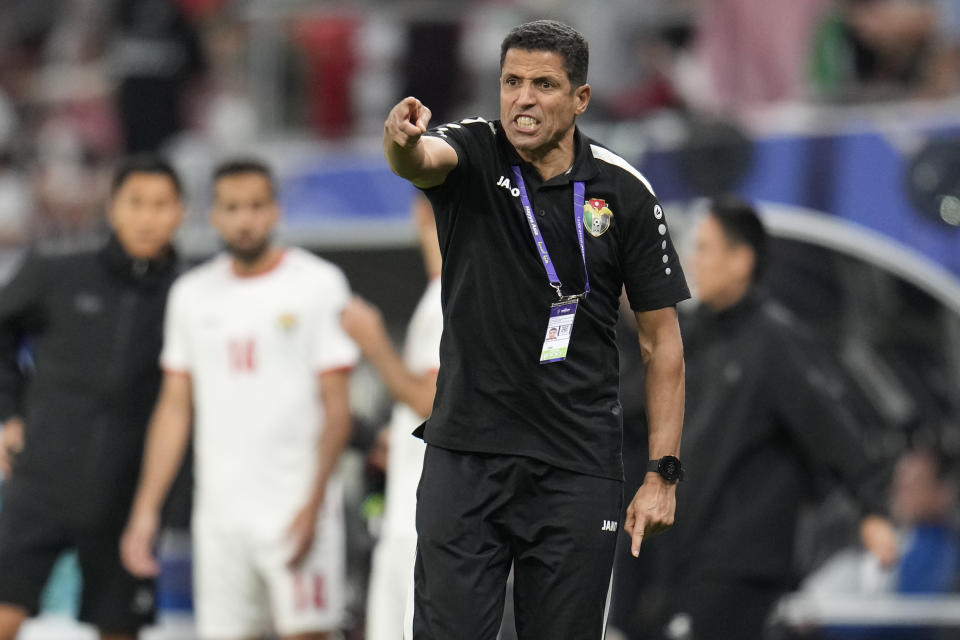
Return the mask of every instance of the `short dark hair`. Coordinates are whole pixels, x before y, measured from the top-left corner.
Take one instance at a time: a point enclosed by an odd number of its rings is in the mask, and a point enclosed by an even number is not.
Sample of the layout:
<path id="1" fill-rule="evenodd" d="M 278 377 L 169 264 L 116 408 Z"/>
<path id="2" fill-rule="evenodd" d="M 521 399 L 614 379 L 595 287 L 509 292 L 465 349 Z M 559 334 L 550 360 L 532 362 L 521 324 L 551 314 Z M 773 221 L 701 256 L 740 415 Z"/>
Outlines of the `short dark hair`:
<path id="1" fill-rule="evenodd" d="M 762 276 L 766 267 L 767 257 L 767 232 L 756 210 L 748 203 L 738 198 L 731 196 L 725 196 L 711 201 L 710 213 L 719 223 L 728 242 L 733 244 L 746 246 L 752 250 L 755 256 L 752 279 L 755 283 Z"/>
<path id="2" fill-rule="evenodd" d="M 262 176 L 266 179 L 272 196 L 276 193 L 275 186 L 275 181 L 272 169 L 266 162 L 256 158 L 246 157 L 241 158 L 234 158 L 226 160 L 217 165 L 213 172 L 213 182 L 215 183 L 225 177 L 247 174 L 257 174 Z"/>
<path id="3" fill-rule="evenodd" d="M 501 71 L 508 51 L 513 48 L 534 51 L 545 51 L 557 53 L 563 58 L 565 69 L 569 80 L 573 88 L 586 84 L 589 59 L 589 50 L 587 42 L 581 34 L 569 25 L 553 20 L 538 20 L 516 26 L 506 35 L 501 44 L 500 63 Z"/>
<path id="4" fill-rule="evenodd" d="M 111 185 L 111 196 L 116 194 L 131 175 L 139 173 L 158 174 L 166 176 L 172 181 L 178 197 L 182 197 L 183 193 L 182 184 L 178 174 L 171 164 L 161 156 L 153 154 L 137 154 L 122 158 L 115 168 Z"/>

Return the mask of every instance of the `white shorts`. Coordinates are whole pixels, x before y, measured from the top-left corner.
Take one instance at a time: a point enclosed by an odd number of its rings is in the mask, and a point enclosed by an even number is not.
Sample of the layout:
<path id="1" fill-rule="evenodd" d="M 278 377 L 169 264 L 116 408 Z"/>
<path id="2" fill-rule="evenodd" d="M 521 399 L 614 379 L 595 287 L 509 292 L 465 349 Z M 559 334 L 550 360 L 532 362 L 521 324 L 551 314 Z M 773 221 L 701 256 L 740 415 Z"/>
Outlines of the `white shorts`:
<path id="1" fill-rule="evenodd" d="M 366 640 L 403 640 L 405 631 L 412 626 L 412 602 L 417 539 L 415 535 L 409 536 L 396 535 L 385 537 L 378 542 L 373 553 L 370 585 L 368 593 L 366 616 Z M 408 633 L 407 637 L 413 637 Z"/>
<path id="2" fill-rule="evenodd" d="M 280 535 L 266 536 L 254 527 L 227 526 L 204 518 L 202 511 L 194 514 L 193 524 L 194 600 L 198 635 L 202 640 L 259 636 L 272 631 L 280 635 L 337 630 L 343 622 L 345 606 L 345 539 L 342 494 L 340 486 L 331 483 L 319 518 L 314 546 L 306 558 L 296 569 L 286 566 L 293 548 L 284 534 L 289 523 L 284 523 Z"/>

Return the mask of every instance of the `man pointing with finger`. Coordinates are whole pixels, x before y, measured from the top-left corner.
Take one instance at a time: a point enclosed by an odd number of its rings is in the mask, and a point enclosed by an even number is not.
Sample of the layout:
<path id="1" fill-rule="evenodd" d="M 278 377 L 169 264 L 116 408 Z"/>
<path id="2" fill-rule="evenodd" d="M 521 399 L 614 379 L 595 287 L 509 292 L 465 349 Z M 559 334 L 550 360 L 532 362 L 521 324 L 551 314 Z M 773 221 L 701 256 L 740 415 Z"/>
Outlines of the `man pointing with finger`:
<path id="1" fill-rule="evenodd" d="M 512 565 L 518 638 L 602 638 L 614 548 L 621 520 L 636 555 L 644 537 L 672 525 L 676 483 L 682 476 L 679 457 L 684 395 L 683 350 L 674 305 L 689 296 L 663 212 L 647 180 L 623 158 L 582 134 L 574 122 L 588 107 L 591 89 L 586 83 L 588 48 L 580 33 L 555 21 L 538 21 L 514 27 L 501 44 L 500 120 L 469 119 L 427 130 L 431 111 L 412 96 L 393 107 L 385 122 L 384 151 L 392 170 L 422 189 L 434 207 L 443 259 L 441 290 L 444 324 L 436 395 L 431 417 L 417 432 L 427 443 L 417 505 L 418 540 L 412 637 L 416 639 L 495 639 L 500 622 L 506 579 Z M 636 317 L 646 365 L 650 431 L 650 472 L 622 515 L 621 417 L 615 328 L 620 292 L 625 288 Z"/>

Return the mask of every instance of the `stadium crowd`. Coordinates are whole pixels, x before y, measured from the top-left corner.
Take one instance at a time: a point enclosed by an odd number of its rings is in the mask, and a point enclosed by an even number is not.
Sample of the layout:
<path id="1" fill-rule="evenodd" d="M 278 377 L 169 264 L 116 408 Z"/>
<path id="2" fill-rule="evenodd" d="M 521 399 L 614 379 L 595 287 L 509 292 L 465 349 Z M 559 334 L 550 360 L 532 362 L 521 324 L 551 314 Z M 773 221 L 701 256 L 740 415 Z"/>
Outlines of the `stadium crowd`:
<path id="1" fill-rule="evenodd" d="M 756 110 L 795 101 L 856 103 L 955 95 L 960 83 L 960 8 L 955 0 L 819 0 L 812 2 L 725 0 L 716 2 L 666 1 L 583 3 L 567 6 L 544 0 L 474 1 L 454 9 L 441 2 L 281 3 L 229 0 L 8 0 L 0 9 L 0 239 L 7 248 L 40 238 L 68 236 L 98 228 L 110 161 L 122 152 L 164 149 L 174 152 L 202 145 L 207 169 L 218 154 L 284 136 L 339 141 L 380 135 L 381 115 L 399 95 L 417 95 L 433 106 L 437 122 L 458 113 L 481 113 L 491 102 L 497 67 L 482 53 L 503 27 L 543 12 L 578 23 L 591 45 L 591 82 L 597 96 L 587 118 L 610 120 L 645 118 L 663 110 L 718 114 L 747 120 Z M 447 77 L 442 89 L 422 80 L 426 76 Z"/>
<path id="2" fill-rule="evenodd" d="M 561 3 L 545 0 L 475 0 L 459 6 L 436 1 L 333 3 L 302 0 L 6 0 L 0 4 L 0 279 L 7 282 L 31 248 L 71 253 L 118 229 L 106 212 L 124 184 L 114 178 L 123 158 L 145 153 L 169 158 L 180 176 L 176 191 L 186 214 L 177 242 L 193 248 L 180 255 L 188 265 L 210 256 L 217 245 L 189 243 L 190 235 L 207 225 L 207 211 L 217 205 L 212 172 L 224 159 L 264 154 L 274 162 L 269 191 L 280 200 L 286 175 L 305 142 L 332 152 L 379 143 L 385 113 L 404 95 L 416 95 L 434 111 L 433 123 L 494 109 L 499 69 L 491 48 L 510 26 L 545 15 L 575 24 L 590 43 L 593 102 L 580 124 L 654 121 L 666 114 L 717 118 L 748 131 L 776 111 L 798 104 L 873 105 L 884 102 L 950 100 L 960 94 L 960 0 L 661 0 Z M 918 422 L 885 447 L 864 444 L 864 459 L 876 457 L 874 471 L 844 466 L 847 441 L 825 454 L 825 473 L 809 472 L 810 488 L 790 485 L 788 497 L 813 503 L 820 522 L 808 528 L 797 504 L 773 534 L 792 541 L 796 529 L 798 553 L 772 589 L 769 573 L 722 575 L 716 582 L 741 605 L 758 601 L 761 620 L 774 610 L 768 599 L 794 588 L 810 594 L 945 594 L 960 588 L 960 546 L 954 465 L 960 414 L 949 425 Z M 389 315 L 358 299 L 347 306 L 343 329 L 369 364 L 361 364 L 351 380 L 352 438 L 341 460 L 345 522 L 342 634 L 349 639 L 389 637 L 363 634 L 378 610 L 395 606 L 396 571 L 378 556 L 411 554 L 408 524 L 391 501 L 391 477 L 400 457 L 419 454 L 397 445 L 398 432 L 414 428 L 432 405 L 439 328 L 427 305 L 439 303 L 437 239 L 424 201 L 410 201 L 427 275 L 415 270 L 403 313 Z M 716 615 L 674 602 L 677 552 L 668 533 L 649 542 L 633 564 L 623 539 L 619 548 L 609 638 L 689 638 L 690 615 Z M 159 611 L 190 613 L 190 585 L 172 540 L 187 531 L 191 477 L 181 473 L 166 520 L 173 532 L 159 558 Z M 706 379 L 741 375 L 702 359 L 708 339 L 733 348 L 726 303 L 709 314 L 690 312 L 682 326 L 701 342 L 690 345 Z M 77 614 L 79 587 L 76 556 L 63 557 L 44 595 L 47 609 Z M 625 439 L 627 481 L 639 482 L 645 437 L 642 401 L 624 399 Z M 939 638 L 925 628 L 846 628 L 824 629 L 822 637 Z M 624 379 L 643 379 L 634 328 L 624 321 L 619 329 Z M 869 524 L 873 514 L 888 515 L 899 533 L 896 553 Z M 812 441 L 786 463 L 806 471 L 823 441 Z M 855 497 L 824 507 L 838 476 Z M 835 401 L 857 411 L 857 400 L 840 400 L 845 382 L 827 378 Z M 769 550 L 761 540 L 743 551 L 745 565 Z M 765 250 L 735 234 L 729 250 Z M 778 637 L 803 637 L 804 630 L 780 628 Z M 348 347 L 340 367 L 358 358 Z M 708 544 L 694 552 L 715 556 Z M 696 459 L 709 460 L 710 444 Z M 115 508 L 125 518 L 129 503 Z M 119 499 L 131 502 L 132 487 Z M 711 603 L 728 611 L 722 598 Z"/>

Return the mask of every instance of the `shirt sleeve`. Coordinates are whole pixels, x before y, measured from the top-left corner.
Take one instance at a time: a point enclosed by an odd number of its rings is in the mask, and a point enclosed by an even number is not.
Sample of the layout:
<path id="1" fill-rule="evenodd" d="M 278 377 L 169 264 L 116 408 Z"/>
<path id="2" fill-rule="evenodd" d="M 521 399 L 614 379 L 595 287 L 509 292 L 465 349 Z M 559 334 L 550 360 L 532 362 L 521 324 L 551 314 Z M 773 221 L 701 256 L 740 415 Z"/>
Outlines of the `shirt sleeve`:
<path id="1" fill-rule="evenodd" d="M 318 314 L 316 319 L 313 359 L 313 367 L 319 373 L 354 367 L 359 360 L 359 349 L 342 328 L 340 319 L 341 314 L 351 295 L 349 286 L 344 274 L 337 269 L 331 273 L 326 284 L 322 289 L 321 300 L 323 305 Z"/>
<path id="2" fill-rule="evenodd" d="M 669 230 L 666 216 L 661 205 L 653 194 L 646 189 L 634 199 L 641 204 L 625 218 L 621 236 L 621 265 L 624 284 L 631 308 L 635 311 L 648 311 L 672 306 L 690 296 L 686 282 Z"/>
<path id="3" fill-rule="evenodd" d="M 185 300 L 186 292 L 182 280 L 176 282 L 171 289 L 165 310 L 164 341 L 160 359 L 161 367 L 167 371 L 188 373 L 192 371 L 193 364 L 189 342 L 185 312 L 188 307 Z"/>
<path id="4" fill-rule="evenodd" d="M 444 141 L 452 147 L 457 154 L 458 158 L 458 167 L 451 173 L 454 174 L 469 169 L 471 150 L 474 145 L 470 131 L 462 123 L 447 123 L 428 130 L 425 135 L 438 138 Z"/>
<path id="5" fill-rule="evenodd" d="M 424 189 L 424 193 L 444 193 L 451 197 L 459 196 L 459 187 L 472 178 L 474 179 L 483 173 L 483 157 L 494 152 L 496 145 L 496 131 L 493 123 L 478 117 L 445 124 L 429 129 L 425 135 L 443 140 L 453 148 L 458 158 L 458 166 L 448 174 L 446 179 L 442 184 L 432 188 Z"/>

